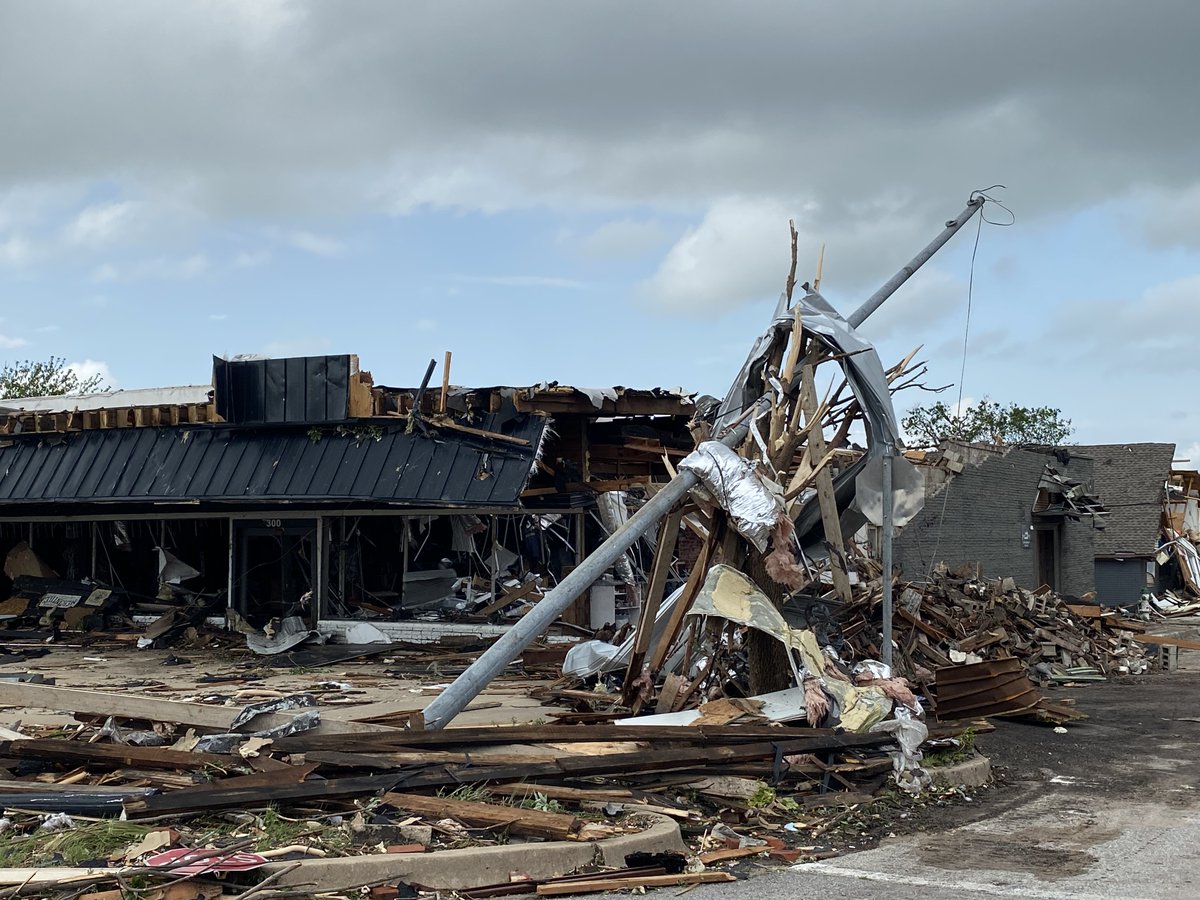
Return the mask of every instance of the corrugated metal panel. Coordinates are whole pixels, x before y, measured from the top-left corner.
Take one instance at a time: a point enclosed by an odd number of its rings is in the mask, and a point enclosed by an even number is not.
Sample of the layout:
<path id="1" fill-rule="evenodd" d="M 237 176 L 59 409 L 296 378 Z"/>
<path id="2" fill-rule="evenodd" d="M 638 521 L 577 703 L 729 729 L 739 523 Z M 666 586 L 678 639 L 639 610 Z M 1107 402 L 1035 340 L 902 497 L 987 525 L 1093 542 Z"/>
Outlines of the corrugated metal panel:
<path id="1" fill-rule="evenodd" d="M 1146 560 L 1137 558 L 1125 560 L 1095 560 L 1095 588 L 1099 602 L 1108 606 L 1126 605 L 1138 601 L 1146 584 Z"/>
<path id="2" fill-rule="evenodd" d="M 346 420 L 349 415 L 349 395 L 352 364 L 350 355 L 338 355 L 279 359 L 243 360 L 228 361 L 214 356 L 213 365 L 214 397 L 217 413 L 228 422 L 242 424 L 314 423 Z"/>
<path id="3" fill-rule="evenodd" d="M 516 506 L 531 472 L 534 451 L 546 426 L 543 417 L 531 416 L 504 422 L 493 416 L 472 425 L 529 441 L 527 446 L 450 433 L 406 434 L 402 425 L 378 434 L 360 435 L 325 433 L 318 438 L 295 428 L 240 428 L 218 425 L 85 431 L 63 435 L 15 435 L 0 450 L 0 517 L 38 506 L 187 502 L 260 505 L 282 502 L 377 503 L 426 506 L 453 505 Z"/>

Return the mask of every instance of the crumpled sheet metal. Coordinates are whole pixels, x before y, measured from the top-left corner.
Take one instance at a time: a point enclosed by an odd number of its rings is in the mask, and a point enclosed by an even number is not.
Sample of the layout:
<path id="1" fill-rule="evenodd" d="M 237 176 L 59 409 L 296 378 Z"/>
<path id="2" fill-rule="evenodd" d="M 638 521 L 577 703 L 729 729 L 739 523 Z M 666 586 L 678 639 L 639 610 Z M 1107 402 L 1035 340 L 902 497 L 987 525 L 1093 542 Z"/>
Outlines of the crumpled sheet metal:
<path id="1" fill-rule="evenodd" d="M 225 733 L 202 736 L 193 749 L 198 752 L 229 753 L 242 744 L 252 738 L 267 739 L 275 739 L 287 737 L 310 730 L 320 726 L 320 709 L 307 709 L 287 722 L 269 729 L 248 733 Z"/>
<path id="2" fill-rule="evenodd" d="M 785 295 L 781 295 L 771 324 L 759 338 L 718 409 L 712 433 L 718 437 L 742 416 L 769 389 L 763 382 L 763 370 L 772 344 L 781 333 L 793 327 L 795 309 L 799 308 L 805 331 L 816 335 L 830 348 L 837 353 L 853 394 L 863 410 L 868 438 L 868 451 L 862 458 L 835 478 L 835 490 L 844 525 L 855 531 L 863 521 L 853 497 L 858 477 L 870 462 L 882 456 L 885 448 L 899 446 L 899 431 L 885 372 L 876 350 L 819 293 L 809 292 L 788 309 Z M 793 517 L 797 535 L 809 553 L 813 529 L 821 524 L 817 499 L 813 497 L 807 501 Z M 881 479 L 865 479 L 863 494 L 882 493 Z M 924 493 L 909 492 L 905 502 L 923 503 Z"/>
<path id="3" fill-rule="evenodd" d="M 822 687 L 837 703 L 836 713 L 842 727 L 855 732 L 863 732 L 884 719 L 892 709 L 892 701 L 877 687 L 860 688 L 838 679 L 825 677 L 827 662 L 814 633 L 807 629 L 792 629 L 774 604 L 746 575 L 724 564 L 718 564 L 710 568 L 705 582 L 688 614 L 714 616 L 753 628 L 769 635 L 799 653 L 804 671 L 822 679 Z M 790 652 L 788 656 L 798 685 L 804 683 Z"/>
<path id="4" fill-rule="evenodd" d="M 318 631 L 310 630 L 299 616 L 290 616 L 282 619 L 278 630 L 273 637 L 269 638 L 264 635 L 253 633 L 247 634 L 247 644 L 250 649 L 261 655 L 274 655 L 291 649 L 310 640 L 320 643 L 324 643 L 324 636 Z"/>
<path id="5" fill-rule="evenodd" d="M 758 339 L 721 405 L 713 432 L 718 435 L 741 416 L 744 411 L 757 401 L 763 392 L 756 387 L 768 353 L 777 333 L 792 328 L 795 308 L 799 308 L 805 332 L 817 334 L 827 346 L 841 355 L 851 389 L 863 409 L 871 445 L 869 456 L 881 455 L 884 445 L 897 445 L 899 432 L 885 372 L 874 346 L 858 334 L 821 294 L 812 291 L 797 300 L 792 308 L 787 308 L 786 295 L 781 295 L 771 325 Z"/>
<path id="6" fill-rule="evenodd" d="M 701 480 L 709 494 L 730 516 L 738 532 L 761 552 L 766 552 L 769 539 L 784 509 L 782 487 L 758 475 L 755 463 L 737 455 L 732 449 L 717 441 L 704 441 L 679 464 L 679 468 L 694 472 Z"/>
<path id="7" fill-rule="evenodd" d="M 316 699 L 312 694 L 302 693 L 252 704 L 245 706 L 234 719 L 230 726 L 230 730 L 235 730 L 251 721 L 260 715 L 300 708 L 308 708 L 317 707 Z"/>

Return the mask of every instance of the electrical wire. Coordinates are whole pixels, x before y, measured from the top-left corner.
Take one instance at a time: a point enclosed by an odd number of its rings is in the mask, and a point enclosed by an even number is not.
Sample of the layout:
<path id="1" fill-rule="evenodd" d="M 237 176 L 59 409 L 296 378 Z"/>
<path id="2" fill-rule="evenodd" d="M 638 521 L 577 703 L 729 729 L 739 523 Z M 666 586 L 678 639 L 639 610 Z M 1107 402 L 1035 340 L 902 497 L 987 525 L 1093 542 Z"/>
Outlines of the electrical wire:
<path id="1" fill-rule="evenodd" d="M 955 417 L 961 417 L 963 413 L 962 405 L 964 393 L 966 365 L 969 353 L 969 341 L 973 302 L 973 290 L 976 260 L 980 242 L 983 223 L 999 227 L 1008 227 L 1014 224 L 1016 220 L 1015 214 L 988 193 L 1004 186 L 997 184 L 982 190 L 972 192 L 971 199 L 981 198 L 985 201 L 978 214 L 977 228 L 970 260 L 966 309 L 964 325 L 962 357 L 955 412 Z M 953 478 L 947 481 L 942 492 L 943 498 L 942 507 L 939 516 L 933 552 L 929 558 L 926 578 L 930 577 L 937 561 Z M 990 219 L 984 214 L 989 202 L 1008 213 L 1009 220 L 1005 222 Z"/>

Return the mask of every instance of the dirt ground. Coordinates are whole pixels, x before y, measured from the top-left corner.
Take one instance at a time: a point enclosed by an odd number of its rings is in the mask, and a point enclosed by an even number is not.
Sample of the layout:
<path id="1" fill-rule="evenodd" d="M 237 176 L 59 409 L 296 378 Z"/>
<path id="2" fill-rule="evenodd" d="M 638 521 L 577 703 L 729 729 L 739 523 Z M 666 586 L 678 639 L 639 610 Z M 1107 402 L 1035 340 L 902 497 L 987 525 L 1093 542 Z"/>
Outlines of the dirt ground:
<path id="1" fill-rule="evenodd" d="M 137 693 L 164 699 L 243 704 L 266 698 L 257 692 L 291 693 L 308 692 L 316 696 L 321 706 L 382 701 L 412 703 L 412 708 L 422 708 L 453 679 L 431 664 L 427 673 L 396 672 L 401 667 L 395 658 L 385 655 L 310 668 L 278 665 L 243 648 L 217 647 L 183 647 L 171 650 L 137 650 L 130 646 L 96 645 L 89 647 L 51 645 L 48 655 L 16 662 L 0 655 L 0 674 L 27 672 L 54 679 L 58 687 Z M 526 695 L 531 687 L 544 683 L 535 678 L 498 678 L 455 722 L 462 725 L 527 724 L 544 717 L 548 709 Z M 72 720 L 68 714 L 43 710 L 0 709 L 0 724 L 64 724 Z"/>

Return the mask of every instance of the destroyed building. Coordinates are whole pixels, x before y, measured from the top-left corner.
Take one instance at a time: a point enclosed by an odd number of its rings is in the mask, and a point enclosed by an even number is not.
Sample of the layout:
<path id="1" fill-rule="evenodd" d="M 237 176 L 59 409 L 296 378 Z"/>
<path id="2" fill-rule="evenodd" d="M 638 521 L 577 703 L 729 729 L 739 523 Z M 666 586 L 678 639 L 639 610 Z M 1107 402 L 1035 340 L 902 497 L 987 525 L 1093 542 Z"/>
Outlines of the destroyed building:
<path id="1" fill-rule="evenodd" d="M 129 874 L 167 879 L 216 867 L 249 898 L 351 889 L 390 899 L 423 890 L 475 888 L 485 898 L 536 889 L 539 895 L 733 879 L 732 874 L 691 870 L 769 852 L 781 862 L 827 858 L 824 835 L 878 795 L 889 808 L 934 786 L 926 749 L 971 755 L 979 716 L 1017 716 L 1060 726 L 1084 715 L 1040 687 L 1147 671 L 1145 624 L 1042 588 L 935 565 L 933 580 L 893 579 L 894 526 L 922 537 L 926 471 L 934 476 L 929 505 L 960 516 L 1000 508 L 993 530 L 1026 524 L 1031 555 L 1012 557 L 1054 582 L 1067 549 L 1072 579 L 1092 565 L 1094 529 L 1106 511 L 1090 490 L 1091 458 L 1043 449 L 914 458 L 901 454 L 892 396 L 924 373 L 912 354 L 888 369 L 855 328 L 985 202 L 978 192 L 936 241 L 846 319 L 808 284 L 796 298 L 796 231 L 785 292 L 722 402 L 694 402 L 676 392 L 556 387 L 451 389 L 444 369 L 442 389 L 399 390 L 375 387 L 350 356 L 278 361 L 218 360 L 198 402 L 113 409 L 111 400 L 39 401 L 9 415 L 0 445 L 0 512 L 6 566 L 16 592 L 4 615 L 86 618 L 121 594 L 141 605 L 190 590 L 255 623 L 288 615 L 305 625 L 405 628 L 435 612 L 481 638 L 453 658 L 403 639 L 388 646 L 388 669 L 376 671 L 373 703 L 353 683 L 323 680 L 299 693 L 257 689 L 262 659 L 221 674 L 201 670 L 202 695 L 168 701 L 142 679 L 105 692 L 0 679 L 0 704 L 58 710 L 79 718 L 69 733 L 8 731 L 0 749 L 18 777 L 8 780 L 11 831 L 40 863 L 43 813 L 171 825 L 120 850 L 126 863 L 87 873 L 10 872 L 11 883 L 67 900 L 88 886 L 126 885 Z M 435 879 L 420 862 L 431 842 L 454 843 L 467 831 L 491 830 L 491 866 L 465 867 L 450 858 Z M 629 630 L 548 648 L 540 639 L 587 614 L 594 625 L 616 608 L 615 572 L 626 608 L 640 608 Z M 328 837 L 325 846 L 275 846 L 267 816 Z M 600 842 L 655 833 L 654 854 L 606 853 Z M 549 838 L 571 852 L 568 864 L 534 871 Z M 47 654 L 76 652 L 39 634 L 19 648 Z M 1195 525 L 1191 484 L 1180 484 L 1181 526 Z M 559 648 L 553 682 L 530 674 Z M 455 721 L 497 706 L 490 725 Z M 698 839 L 695 863 L 681 855 L 684 834 Z M 113 587 L 59 581 L 91 573 Z M 536 703 L 504 708 L 483 693 Z M 867 450 L 846 450 L 856 428 Z M 556 877 L 576 867 L 602 877 Z"/>
<path id="2" fill-rule="evenodd" d="M 1170 477 L 1175 445 L 1171 443 L 1134 443 L 1127 444 L 1080 445 L 1069 448 L 1071 452 L 1090 456 L 1093 460 L 1095 488 L 1109 512 L 1104 530 L 1095 535 L 1095 588 L 1099 602 L 1109 606 L 1134 604 L 1146 589 L 1154 591 L 1166 586 L 1155 558 L 1160 541 L 1165 486 Z"/>
<path id="3" fill-rule="evenodd" d="M 280 359 L 214 359 L 211 385 L 3 401 L 0 413 L 0 557 L 7 558 L 4 615 L 10 618 L 61 610 L 57 624 L 73 627 L 119 600 L 135 613 L 158 614 L 175 602 L 222 616 L 227 606 L 255 629 L 292 616 L 334 635 L 367 618 L 395 638 L 418 636 L 422 622 L 435 614 L 451 630 L 458 619 L 471 634 L 498 633 L 505 609 L 514 614 L 570 571 L 625 515 L 627 493 L 669 478 L 669 460 L 690 452 L 692 400 L 677 390 L 587 389 L 562 386 L 463 388 L 450 385 L 404 389 L 377 387 L 352 355 Z M 626 583 L 598 585 L 595 618 L 586 597 L 563 615 L 566 625 L 612 622 L 635 597 L 641 560 L 631 552 Z"/>
<path id="4" fill-rule="evenodd" d="M 938 452 L 917 455 L 926 474 L 926 503 L 922 512 L 895 537 L 896 566 L 905 578 L 919 580 L 928 576 L 939 562 L 953 568 L 976 563 L 987 577 L 1011 577 L 1019 587 L 1034 589 L 1044 585 L 1061 593 L 1078 596 L 1093 590 L 1096 547 L 1105 526 L 1105 495 L 1092 496 L 1093 460 L 1077 448 L 1032 448 L 947 442 Z"/>

